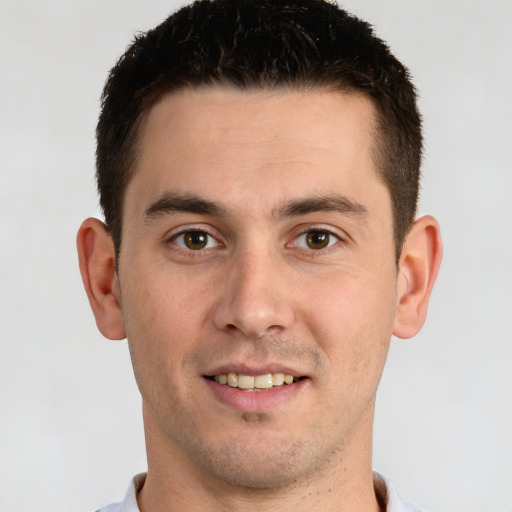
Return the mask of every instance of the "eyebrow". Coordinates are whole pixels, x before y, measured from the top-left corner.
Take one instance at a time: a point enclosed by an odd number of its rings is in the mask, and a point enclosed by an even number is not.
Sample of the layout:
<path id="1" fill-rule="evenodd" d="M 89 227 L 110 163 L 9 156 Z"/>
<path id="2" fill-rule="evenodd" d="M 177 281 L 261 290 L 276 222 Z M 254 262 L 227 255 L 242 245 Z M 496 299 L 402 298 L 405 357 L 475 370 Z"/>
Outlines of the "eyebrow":
<path id="1" fill-rule="evenodd" d="M 221 216 L 227 213 L 226 209 L 220 204 L 194 195 L 186 194 L 165 194 L 148 207 L 145 211 L 145 217 L 149 219 L 163 215 L 178 212 L 202 214 L 217 216 Z"/>
<path id="2" fill-rule="evenodd" d="M 353 201 L 343 196 L 320 196 L 318 197 L 310 197 L 302 199 L 292 200 L 274 210 L 272 217 L 276 219 L 299 216 L 317 212 L 334 212 L 352 216 L 366 221 L 369 211 L 361 204 Z M 148 207 L 145 211 L 145 217 L 149 219 L 172 213 L 190 213 L 217 216 L 227 216 L 229 213 L 228 209 L 219 203 L 191 194 L 166 193 Z"/>
<path id="3" fill-rule="evenodd" d="M 318 212 L 334 212 L 343 214 L 353 216 L 362 220 L 367 220 L 368 216 L 368 211 L 366 207 L 343 196 L 321 196 L 297 200 L 293 200 L 286 203 L 283 207 L 279 208 L 274 216 L 278 217 L 293 217 Z"/>

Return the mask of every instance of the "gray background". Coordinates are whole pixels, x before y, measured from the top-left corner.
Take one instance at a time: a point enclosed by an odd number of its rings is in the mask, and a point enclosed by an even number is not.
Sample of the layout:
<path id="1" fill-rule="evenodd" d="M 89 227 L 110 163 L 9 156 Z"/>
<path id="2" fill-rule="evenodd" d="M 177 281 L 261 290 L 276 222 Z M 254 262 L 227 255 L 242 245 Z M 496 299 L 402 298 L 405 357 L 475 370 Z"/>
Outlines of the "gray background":
<path id="1" fill-rule="evenodd" d="M 82 218 L 99 214 L 93 178 L 94 132 L 102 85 L 108 71 L 136 31 L 145 30 L 162 20 L 178 3 L 170 1 L 91 0 L 84 2 L 25 0 L 0 0 L 0 511 L 7 512 L 85 511 L 122 497 L 130 477 L 146 468 L 139 398 L 131 371 L 126 343 L 103 340 L 95 327 L 77 269 L 74 238 Z M 512 1 L 350 0 L 342 4 L 372 23 L 410 69 L 420 91 L 427 140 L 421 212 L 435 214 L 444 229 L 445 257 L 425 329 L 412 341 L 394 341 L 380 390 L 375 433 L 375 467 L 393 481 L 404 496 L 433 512 L 503 512 L 512 510 L 512 191 Z"/>

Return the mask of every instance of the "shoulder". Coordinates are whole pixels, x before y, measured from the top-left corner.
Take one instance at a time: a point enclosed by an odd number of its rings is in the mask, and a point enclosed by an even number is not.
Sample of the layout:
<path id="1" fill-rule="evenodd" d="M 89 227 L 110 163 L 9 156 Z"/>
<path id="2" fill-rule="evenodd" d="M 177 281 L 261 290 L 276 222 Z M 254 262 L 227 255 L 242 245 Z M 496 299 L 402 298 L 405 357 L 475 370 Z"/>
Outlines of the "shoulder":
<path id="1" fill-rule="evenodd" d="M 390 482 L 377 472 L 374 472 L 374 485 L 376 494 L 382 509 L 388 512 L 423 512 L 420 508 L 408 502 L 402 500 L 394 486 Z"/>
<path id="2" fill-rule="evenodd" d="M 137 493 L 143 486 L 146 478 L 146 473 L 142 473 L 137 475 L 132 479 L 124 497 L 123 501 L 113 503 L 99 509 L 95 512 L 140 512 L 138 506 L 136 497 Z"/>
<path id="3" fill-rule="evenodd" d="M 96 510 L 95 512 L 122 512 L 126 509 L 123 508 L 123 503 L 121 502 L 116 502 Z"/>

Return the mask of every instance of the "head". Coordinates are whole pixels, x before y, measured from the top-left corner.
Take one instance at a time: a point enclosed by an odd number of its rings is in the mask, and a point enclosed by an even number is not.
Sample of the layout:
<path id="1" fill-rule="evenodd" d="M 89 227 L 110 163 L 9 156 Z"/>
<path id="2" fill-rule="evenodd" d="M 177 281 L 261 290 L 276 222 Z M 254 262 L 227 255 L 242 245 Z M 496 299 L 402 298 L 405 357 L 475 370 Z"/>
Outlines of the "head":
<path id="1" fill-rule="evenodd" d="M 191 509 L 189 498 L 207 489 L 274 489 L 315 483 L 320 494 L 359 488 L 362 478 L 371 484 L 371 446 L 374 399 L 392 335 L 411 337 L 421 328 L 441 256 L 438 225 L 430 216 L 414 220 L 421 149 L 420 121 L 407 72 L 365 23 L 321 0 L 220 0 L 199 2 L 180 10 L 156 29 L 137 39 L 115 67 L 106 85 L 98 131 L 98 182 L 108 230 L 96 219 L 85 220 L 78 234 L 81 272 L 100 331 L 110 339 L 128 338 L 135 374 L 143 399 L 148 452 L 148 481 L 173 482 L 175 492 L 193 488 L 186 498 Z M 370 508 L 360 503 L 348 509 Z"/>
<path id="2" fill-rule="evenodd" d="M 181 9 L 156 28 L 137 37 L 112 70 L 103 93 L 101 114 L 97 129 L 97 181 L 107 228 L 111 235 L 118 255 L 122 243 L 123 203 L 126 188 L 132 177 L 139 147 L 141 128 L 152 106 L 164 95 L 182 89 L 221 85 L 244 90 L 299 90 L 324 89 L 343 92 L 362 93 L 372 101 L 376 112 L 372 154 L 378 174 L 389 191 L 392 203 L 395 251 L 397 260 L 405 237 L 413 222 L 417 205 L 422 147 L 421 121 L 416 104 L 416 94 L 406 69 L 391 53 L 385 43 L 375 36 L 370 25 L 323 0 L 220 0 L 214 1 L 202 0 Z"/>

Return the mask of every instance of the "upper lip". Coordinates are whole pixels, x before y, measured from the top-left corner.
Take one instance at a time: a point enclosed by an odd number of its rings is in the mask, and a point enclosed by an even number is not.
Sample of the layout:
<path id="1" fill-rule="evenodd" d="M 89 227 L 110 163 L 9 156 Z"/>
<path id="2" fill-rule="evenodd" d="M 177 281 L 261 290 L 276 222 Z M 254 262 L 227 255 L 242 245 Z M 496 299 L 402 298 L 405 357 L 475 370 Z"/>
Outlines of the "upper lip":
<path id="1" fill-rule="evenodd" d="M 274 373 L 281 373 L 291 375 L 295 377 L 302 377 L 307 376 L 299 370 L 280 363 L 272 363 L 255 365 L 250 365 L 243 363 L 234 364 L 232 363 L 223 364 L 205 372 L 204 376 L 212 376 L 233 373 L 251 376 L 256 376 Z"/>

